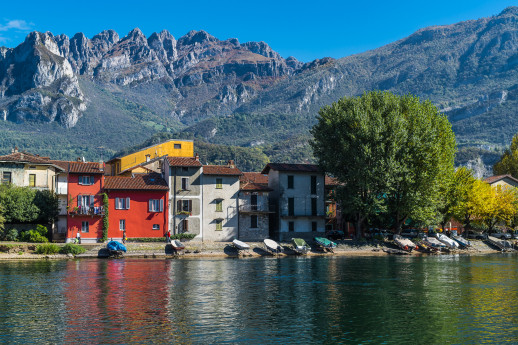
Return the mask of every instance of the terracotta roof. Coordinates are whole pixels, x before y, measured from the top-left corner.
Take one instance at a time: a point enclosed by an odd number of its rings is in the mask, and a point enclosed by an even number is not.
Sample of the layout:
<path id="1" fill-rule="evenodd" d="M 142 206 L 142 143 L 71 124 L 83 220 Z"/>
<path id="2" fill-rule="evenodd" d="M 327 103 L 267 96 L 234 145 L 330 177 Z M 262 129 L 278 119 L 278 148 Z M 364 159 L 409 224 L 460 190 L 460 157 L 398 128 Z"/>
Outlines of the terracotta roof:
<path id="1" fill-rule="evenodd" d="M 319 166 L 314 164 L 297 164 L 277 163 L 268 163 L 263 170 L 261 174 L 267 174 L 269 171 L 271 169 L 279 171 L 298 172 L 303 172 L 320 173 L 322 172 Z"/>
<path id="2" fill-rule="evenodd" d="M 335 177 L 327 176 L 326 174 L 325 179 L 325 186 L 333 186 L 340 185 L 340 183 Z"/>
<path id="3" fill-rule="evenodd" d="M 50 165 L 52 164 L 49 158 L 47 157 L 41 157 L 38 155 L 31 154 L 26 152 L 14 152 L 16 153 L 7 154 L 9 155 L 0 156 L 0 161 L 3 162 L 21 162 L 26 163 L 43 164 Z"/>
<path id="4" fill-rule="evenodd" d="M 193 157 L 167 157 L 170 166 L 189 167 L 201 167 L 202 165 L 198 160 Z"/>
<path id="5" fill-rule="evenodd" d="M 154 173 L 150 174 L 138 174 L 133 177 L 113 176 L 107 176 L 105 179 L 105 184 L 104 189 L 111 190 L 147 190 L 168 191 L 169 188 L 165 180 L 159 174 Z"/>
<path id="6" fill-rule="evenodd" d="M 100 170 L 99 167 L 99 163 L 91 162 L 70 162 L 69 169 L 69 173 L 78 173 L 99 174 L 104 174 L 104 171 Z"/>
<path id="7" fill-rule="evenodd" d="M 240 178 L 240 190 L 257 191 L 272 191 L 272 189 L 268 187 L 268 176 L 257 172 L 243 172 L 243 174 Z"/>
<path id="8" fill-rule="evenodd" d="M 68 172 L 69 164 L 72 162 L 68 161 L 63 161 L 55 160 L 51 160 L 51 163 L 56 166 L 60 167 L 62 169 L 66 172 Z"/>
<path id="9" fill-rule="evenodd" d="M 508 178 L 515 182 L 516 183 L 518 183 L 518 179 L 517 179 L 512 176 L 508 174 L 504 175 L 500 175 L 487 177 L 484 181 L 490 184 L 492 184 L 503 179 Z"/>
<path id="10" fill-rule="evenodd" d="M 203 174 L 208 175 L 229 175 L 238 176 L 242 175 L 242 173 L 239 169 L 234 167 L 232 168 L 227 165 L 203 165 Z"/>

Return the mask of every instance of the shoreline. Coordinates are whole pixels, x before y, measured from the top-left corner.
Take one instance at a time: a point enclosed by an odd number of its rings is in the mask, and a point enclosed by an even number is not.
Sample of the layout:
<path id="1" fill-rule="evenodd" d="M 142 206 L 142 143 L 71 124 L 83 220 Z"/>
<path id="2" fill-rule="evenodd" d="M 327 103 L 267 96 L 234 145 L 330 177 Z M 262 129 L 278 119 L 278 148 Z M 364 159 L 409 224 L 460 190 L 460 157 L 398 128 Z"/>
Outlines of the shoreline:
<path id="1" fill-rule="evenodd" d="M 141 243 L 126 242 L 128 252 L 123 254 L 122 258 L 158 258 L 162 259 L 169 258 L 236 258 L 285 257 L 298 256 L 289 247 L 289 243 L 282 243 L 283 252 L 276 255 L 271 254 L 265 250 L 262 242 L 249 242 L 251 249 L 244 253 L 240 253 L 228 242 L 209 242 L 187 241 L 185 250 L 181 253 L 176 253 L 171 246 L 163 242 Z M 86 244 L 81 244 L 87 251 L 83 254 L 76 255 L 66 254 L 36 254 L 34 251 L 38 243 L 1 242 L 0 247 L 9 248 L 6 252 L 0 252 L 0 261 L 50 260 L 88 259 L 97 258 L 108 258 L 104 243 Z M 388 256 L 393 254 L 387 253 L 382 249 L 394 249 L 390 243 L 354 242 L 350 240 L 340 241 L 333 252 L 324 252 L 313 249 L 305 255 L 310 257 L 329 256 L 349 256 L 353 257 L 364 256 Z M 472 248 L 465 250 L 458 250 L 436 254 L 424 253 L 417 251 L 402 256 L 410 257 L 448 255 L 484 255 L 502 252 L 481 241 L 472 241 Z"/>

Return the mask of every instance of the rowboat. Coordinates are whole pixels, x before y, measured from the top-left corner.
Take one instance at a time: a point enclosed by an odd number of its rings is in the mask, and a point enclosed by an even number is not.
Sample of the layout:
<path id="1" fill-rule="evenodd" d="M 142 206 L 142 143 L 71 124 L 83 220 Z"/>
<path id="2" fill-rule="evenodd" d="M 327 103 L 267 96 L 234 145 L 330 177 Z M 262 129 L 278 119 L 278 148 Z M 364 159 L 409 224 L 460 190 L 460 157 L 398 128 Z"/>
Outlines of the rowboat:
<path id="1" fill-rule="evenodd" d="M 443 234 L 437 233 L 436 236 L 437 239 L 451 249 L 455 249 L 459 247 L 459 244 L 455 241 Z"/>
<path id="2" fill-rule="evenodd" d="M 282 247 L 276 242 L 270 239 L 265 239 L 263 242 L 267 250 L 268 251 L 275 254 L 282 252 Z"/>
<path id="3" fill-rule="evenodd" d="M 400 235 L 395 234 L 394 237 L 394 241 L 397 246 L 403 250 L 410 252 L 414 249 L 417 248 L 416 244 L 414 243 L 410 240 Z"/>
<path id="4" fill-rule="evenodd" d="M 506 240 L 499 239 L 492 236 L 488 236 L 488 242 L 497 247 L 502 251 L 511 251 L 513 250 L 513 246 L 511 242 Z"/>
<path id="5" fill-rule="evenodd" d="M 440 250 L 446 248 L 446 245 L 441 242 L 438 240 L 436 238 L 427 236 L 428 237 L 423 238 L 422 241 L 424 244 L 434 248 L 436 248 Z"/>
<path id="6" fill-rule="evenodd" d="M 243 242 L 236 239 L 235 238 L 232 242 L 235 248 L 237 248 L 239 250 L 249 250 L 250 248 L 251 247 L 247 244 Z"/>
<path id="7" fill-rule="evenodd" d="M 301 254 L 305 254 L 311 249 L 310 247 L 303 239 L 299 238 L 293 238 L 292 241 L 292 248 L 296 253 Z"/>
<path id="8" fill-rule="evenodd" d="M 466 248 L 470 247 L 471 245 L 470 241 L 459 236 L 454 235 L 454 236 L 451 237 L 457 242 L 458 242 L 461 247 Z"/>
<path id="9" fill-rule="evenodd" d="M 326 238 L 322 237 L 315 237 L 314 240 L 317 244 L 318 245 L 325 250 L 333 251 L 333 249 L 337 247 L 336 243 L 333 242 Z"/>
<path id="10" fill-rule="evenodd" d="M 180 241 L 175 239 L 170 241 L 173 248 L 174 249 L 177 251 L 179 251 L 185 249 L 185 245 Z"/>

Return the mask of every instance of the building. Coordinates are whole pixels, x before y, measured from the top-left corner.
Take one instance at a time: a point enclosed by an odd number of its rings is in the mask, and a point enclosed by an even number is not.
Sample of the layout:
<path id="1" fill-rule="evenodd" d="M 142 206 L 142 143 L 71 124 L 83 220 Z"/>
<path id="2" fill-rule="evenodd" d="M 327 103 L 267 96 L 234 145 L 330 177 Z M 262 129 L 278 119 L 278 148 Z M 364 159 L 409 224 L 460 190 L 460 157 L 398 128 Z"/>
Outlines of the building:
<path id="1" fill-rule="evenodd" d="M 108 209 L 109 229 L 107 235 L 109 239 L 121 240 L 125 231 L 127 238 L 158 238 L 163 237 L 169 228 L 168 223 L 168 206 L 167 208 L 169 189 L 167 183 L 160 174 L 154 173 L 148 174 L 136 174 L 133 176 L 107 176 L 105 179 L 104 191 L 108 194 L 109 205 Z"/>
<path id="2" fill-rule="evenodd" d="M 227 165 L 204 165 L 202 177 L 203 221 L 203 240 L 220 241 L 231 241 L 239 237 L 238 228 L 238 201 L 240 185 L 239 178 L 242 174 L 231 159 Z"/>
<path id="3" fill-rule="evenodd" d="M 189 232 L 196 235 L 200 240 L 203 236 L 203 206 L 202 165 L 199 160 L 199 155 L 193 157 L 166 157 L 163 163 L 164 169 L 164 177 L 168 184 L 169 188 L 169 227 L 173 234 Z"/>
<path id="4" fill-rule="evenodd" d="M 180 140 L 172 139 L 162 143 L 150 146 L 142 149 L 136 152 L 112 159 L 106 162 L 106 168 L 108 175 L 117 175 L 131 168 L 158 158 L 166 156 L 175 157 L 193 157 L 194 155 L 193 140 Z"/>
<path id="5" fill-rule="evenodd" d="M 322 236 L 325 231 L 325 178 L 324 174 L 317 165 L 305 164 L 268 163 L 261 173 L 268 175 L 268 185 L 272 190 L 269 195 L 270 204 L 276 212 L 270 219 L 270 236 L 281 241 L 287 241 L 294 237 L 309 239 L 316 236 Z"/>
<path id="6" fill-rule="evenodd" d="M 264 175 L 256 172 L 244 172 L 240 179 L 239 202 L 239 227 L 238 231 L 240 240 L 247 241 L 261 241 L 269 237 L 269 218 L 271 213 L 269 202 L 269 193 L 273 190 L 268 187 L 268 175 Z"/>
<path id="7" fill-rule="evenodd" d="M 326 221 L 325 228 L 326 232 L 336 230 L 343 230 L 341 222 L 341 216 L 339 208 L 337 207 L 336 196 L 336 190 L 339 183 L 335 178 L 325 175 L 325 208 Z"/>
<path id="8" fill-rule="evenodd" d="M 508 174 L 507 175 L 503 175 L 491 176 L 483 180 L 487 183 L 489 184 L 493 187 L 495 186 L 499 186 L 502 188 L 509 188 L 511 187 L 518 188 L 518 179 L 517 179 L 512 176 Z"/>
<path id="9" fill-rule="evenodd" d="M 56 165 L 47 157 L 42 157 L 25 152 L 19 152 L 16 147 L 9 155 L 0 156 L 0 176 L 2 184 L 10 184 L 21 187 L 29 187 L 44 190 L 55 190 L 56 175 L 64 170 Z"/>
<path id="10" fill-rule="evenodd" d="M 66 241 L 70 242 L 79 232 L 82 243 L 94 243 L 102 238 L 102 221 L 104 213 L 102 192 L 104 187 L 104 172 L 102 164 L 98 163 L 84 162 L 69 162 L 68 169 L 67 183 L 68 187 L 67 206 L 67 224 Z"/>

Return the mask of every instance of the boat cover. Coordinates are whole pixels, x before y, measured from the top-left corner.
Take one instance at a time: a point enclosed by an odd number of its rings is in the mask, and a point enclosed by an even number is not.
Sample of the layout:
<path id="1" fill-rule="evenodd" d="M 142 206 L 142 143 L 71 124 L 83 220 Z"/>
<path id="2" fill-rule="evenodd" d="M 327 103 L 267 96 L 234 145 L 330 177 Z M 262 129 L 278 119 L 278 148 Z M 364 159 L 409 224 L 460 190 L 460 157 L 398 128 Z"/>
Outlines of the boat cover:
<path id="1" fill-rule="evenodd" d="M 107 245 L 107 249 L 113 251 L 120 251 L 127 252 L 126 247 L 121 243 L 117 241 L 109 241 Z"/>
<path id="2" fill-rule="evenodd" d="M 322 237 L 315 237 L 314 240 L 320 245 L 326 248 L 334 248 L 336 247 L 336 243 L 333 242 L 326 238 Z"/>

